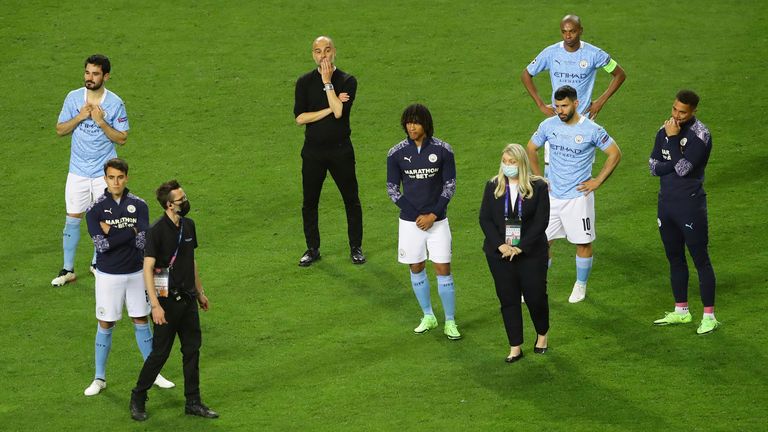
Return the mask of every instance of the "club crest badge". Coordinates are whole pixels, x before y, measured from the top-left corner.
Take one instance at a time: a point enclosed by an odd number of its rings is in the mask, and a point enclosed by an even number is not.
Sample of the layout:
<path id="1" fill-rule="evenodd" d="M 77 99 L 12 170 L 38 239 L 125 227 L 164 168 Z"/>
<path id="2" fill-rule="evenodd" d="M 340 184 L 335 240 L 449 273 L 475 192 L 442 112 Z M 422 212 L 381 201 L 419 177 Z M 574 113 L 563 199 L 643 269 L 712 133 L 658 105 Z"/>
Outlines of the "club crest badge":
<path id="1" fill-rule="evenodd" d="M 680 142 L 680 146 L 685 146 L 687 142 L 687 138 L 682 138 Z"/>
<path id="2" fill-rule="evenodd" d="M 126 210 L 130 213 L 135 213 L 136 211 L 136 207 L 133 205 L 128 205 L 126 208 Z"/>
<path id="3" fill-rule="evenodd" d="M 574 139 L 574 140 L 576 144 L 580 144 L 583 143 L 584 139 L 583 136 L 579 135 L 576 135 Z"/>
<path id="4" fill-rule="evenodd" d="M 428 156 L 428 160 L 432 163 L 438 162 L 437 161 L 438 159 L 436 154 L 431 154 Z"/>
<path id="5" fill-rule="evenodd" d="M 586 69 L 588 67 L 588 63 L 587 60 L 583 59 L 579 62 L 579 67 L 583 69 Z"/>

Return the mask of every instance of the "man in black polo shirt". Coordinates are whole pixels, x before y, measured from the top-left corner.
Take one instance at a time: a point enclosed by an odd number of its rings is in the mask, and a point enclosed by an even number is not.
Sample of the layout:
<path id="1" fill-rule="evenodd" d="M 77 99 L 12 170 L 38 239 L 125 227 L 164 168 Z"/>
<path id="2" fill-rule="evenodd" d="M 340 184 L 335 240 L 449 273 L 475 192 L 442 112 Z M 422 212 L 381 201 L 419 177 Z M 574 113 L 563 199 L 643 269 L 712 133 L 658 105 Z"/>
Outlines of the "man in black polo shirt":
<path id="1" fill-rule="evenodd" d="M 363 264 L 366 260 L 361 249 L 363 229 L 362 224 L 362 211 L 358 193 L 358 183 L 356 178 L 354 150 L 350 138 L 351 133 L 349 117 L 356 94 L 357 82 L 354 77 L 336 68 L 334 64 L 336 51 L 333 41 L 328 36 L 320 36 L 314 40 L 312 48 L 313 58 L 318 67 L 298 79 L 296 84 L 294 112 L 297 124 L 306 125 L 304 145 L 302 149 L 303 221 L 307 250 L 300 259 L 299 266 L 308 266 L 320 259 L 320 238 L 318 226 L 318 205 L 323 183 L 328 171 L 334 179 L 343 199 L 346 211 L 351 260 L 355 264 Z"/>
<path id="2" fill-rule="evenodd" d="M 175 335 L 180 335 L 186 400 L 185 413 L 208 418 L 217 418 L 218 414 L 202 403 L 199 388 L 199 352 L 201 345 L 201 332 L 198 311 L 198 303 L 205 312 L 209 307 L 209 302 L 204 292 L 198 273 L 194 253 L 197 243 L 194 220 L 185 217 L 189 211 L 190 205 L 186 195 L 175 179 L 161 185 L 156 192 L 157 200 L 165 211 L 164 215 L 154 223 L 147 233 L 143 269 L 144 279 L 151 306 L 152 319 L 155 324 L 152 351 L 144 364 L 131 397 L 130 407 L 131 417 L 139 422 L 147 419 L 145 404 L 148 391 L 170 354 Z"/>

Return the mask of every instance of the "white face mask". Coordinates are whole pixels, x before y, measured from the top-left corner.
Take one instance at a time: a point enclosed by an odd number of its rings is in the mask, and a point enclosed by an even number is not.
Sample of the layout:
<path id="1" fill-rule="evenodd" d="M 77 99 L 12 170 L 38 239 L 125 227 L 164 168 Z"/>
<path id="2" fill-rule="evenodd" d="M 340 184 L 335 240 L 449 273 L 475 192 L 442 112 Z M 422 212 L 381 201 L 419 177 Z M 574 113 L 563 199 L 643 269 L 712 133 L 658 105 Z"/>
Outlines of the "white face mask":
<path id="1" fill-rule="evenodd" d="M 507 165 L 502 163 L 502 169 L 505 176 L 510 177 L 517 177 L 518 175 L 518 166 L 514 165 Z"/>

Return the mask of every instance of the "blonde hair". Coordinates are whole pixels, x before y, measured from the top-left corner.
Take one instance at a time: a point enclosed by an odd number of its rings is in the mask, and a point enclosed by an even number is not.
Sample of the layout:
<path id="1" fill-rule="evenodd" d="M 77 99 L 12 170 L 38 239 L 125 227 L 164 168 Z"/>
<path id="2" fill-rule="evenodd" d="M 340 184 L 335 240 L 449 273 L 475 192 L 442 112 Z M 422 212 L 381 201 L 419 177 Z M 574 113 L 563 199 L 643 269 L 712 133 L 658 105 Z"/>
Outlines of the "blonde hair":
<path id="1" fill-rule="evenodd" d="M 530 163 L 526 152 L 520 144 L 509 144 L 504 148 L 499 166 L 499 170 L 497 175 L 490 180 L 496 180 L 496 187 L 494 194 L 497 199 L 504 195 L 507 183 L 506 177 L 503 172 L 503 163 L 504 155 L 508 156 L 517 163 L 518 169 L 518 189 L 520 194 L 523 198 L 530 199 L 533 195 L 533 187 L 532 183 L 537 180 L 543 179 L 542 177 L 532 174 L 530 168 Z"/>

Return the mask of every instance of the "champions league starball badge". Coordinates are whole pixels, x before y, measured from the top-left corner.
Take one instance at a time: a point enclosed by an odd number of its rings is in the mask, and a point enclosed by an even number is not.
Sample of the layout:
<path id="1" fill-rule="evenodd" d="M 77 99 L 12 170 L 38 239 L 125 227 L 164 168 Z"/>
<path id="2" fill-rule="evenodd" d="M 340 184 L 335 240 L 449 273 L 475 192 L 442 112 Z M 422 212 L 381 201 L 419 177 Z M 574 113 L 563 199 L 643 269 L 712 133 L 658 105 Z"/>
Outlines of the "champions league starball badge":
<path id="1" fill-rule="evenodd" d="M 435 163 L 437 160 L 438 159 L 436 154 L 431 154 L 428 156 L 428 160 L 432 163 Z"/>

